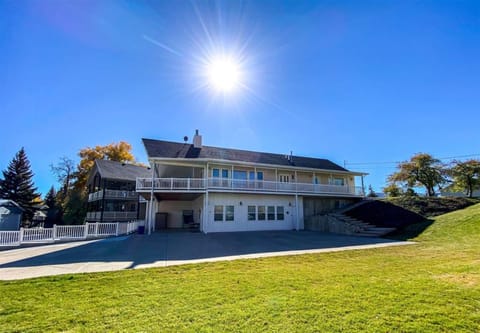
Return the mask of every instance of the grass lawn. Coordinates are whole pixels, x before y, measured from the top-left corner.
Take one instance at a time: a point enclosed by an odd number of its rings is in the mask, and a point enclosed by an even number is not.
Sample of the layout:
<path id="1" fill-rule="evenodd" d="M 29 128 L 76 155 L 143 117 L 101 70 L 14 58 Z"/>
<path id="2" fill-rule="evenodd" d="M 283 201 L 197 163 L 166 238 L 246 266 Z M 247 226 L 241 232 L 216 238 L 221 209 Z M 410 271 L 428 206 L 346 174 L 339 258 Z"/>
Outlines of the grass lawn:
<path id="1" fill-rule="evenodd" d="M 380 332 L 480 332 L 480 204 L 462 210 L 436 217 L 434 223 L 415 239 L 419 244 L 409 246 L 367 250 L 225 262 L 140 270 L 61 276 L 0 283 L 0 332 L 90 331 L 213 332 L 255 332 L 262 331 L 285 332 L 324 332 L 355 331 Z"/>

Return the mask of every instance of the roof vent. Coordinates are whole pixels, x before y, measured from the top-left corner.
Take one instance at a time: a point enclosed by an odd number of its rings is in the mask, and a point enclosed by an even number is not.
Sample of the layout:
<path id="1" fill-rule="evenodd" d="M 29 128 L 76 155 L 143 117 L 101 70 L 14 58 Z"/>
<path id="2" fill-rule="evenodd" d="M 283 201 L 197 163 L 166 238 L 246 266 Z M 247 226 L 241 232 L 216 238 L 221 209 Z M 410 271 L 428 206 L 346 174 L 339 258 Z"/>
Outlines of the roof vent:
<path id="1" fill-rule="evenodd" d="M 193 144 L 194 148 L 202 148 L 202 137 L 199 133 L 198 129 L 196 129 L 195 134 L 193 138 Z"/>

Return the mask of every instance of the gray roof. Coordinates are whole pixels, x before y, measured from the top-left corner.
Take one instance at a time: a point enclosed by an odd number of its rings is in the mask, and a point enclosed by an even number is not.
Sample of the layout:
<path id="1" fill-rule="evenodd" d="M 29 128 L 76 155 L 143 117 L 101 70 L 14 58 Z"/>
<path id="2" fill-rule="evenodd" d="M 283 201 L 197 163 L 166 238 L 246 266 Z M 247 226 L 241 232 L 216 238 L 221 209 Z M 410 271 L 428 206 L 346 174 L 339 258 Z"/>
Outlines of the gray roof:
<path id="1" fill-rule="evenodd" d="M 271 165 L 280 166 L 290 166 L 304 168 L 309 168 L 326 170 L 343 171 L 348 172 L 348 170 L 326 159 L 311 158 L 298 156 L 293 156 L 291 160 L 284 155 L 280 154 L 268 153 L 216 147 L 204 146 L 200 148 L 195 148 L 192 144 L 172 142 L 160 140 L 147 139 L 143 138 L 142 140 L 147 152 L 149 158 L 177 158 L 194 159 L 198 158 L 207 159 L 246 162 Z"/>
<path id="2" fill-rule="evenodd" d="M 147 167 L 130 164 L 119 162 L 107 160 L 96 160 L 95 163 L 96 168 L 102 178 L 110 179 L 125 180 L 130 180 L 135 181 L 137 177 L 143 178 L 150 177 L 151 173 Z"/>
<path id="3" fill-rule="evenodd" d="M 20 210 L 23 211 L 25 210 L 18 204 L 14 201 L 9 199 L 0 199 L 0 207 L 7 207 L 11 208 L 15 207 Z"/>

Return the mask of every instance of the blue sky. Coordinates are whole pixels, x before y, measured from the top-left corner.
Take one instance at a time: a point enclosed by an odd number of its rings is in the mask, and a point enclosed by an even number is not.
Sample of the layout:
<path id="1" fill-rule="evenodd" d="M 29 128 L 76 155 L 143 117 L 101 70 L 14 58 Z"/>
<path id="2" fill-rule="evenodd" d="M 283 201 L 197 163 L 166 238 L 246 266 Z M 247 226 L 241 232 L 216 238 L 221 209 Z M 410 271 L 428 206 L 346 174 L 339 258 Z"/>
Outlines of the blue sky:
<path id="1" fill-rule="evenodd" d="M 476 1 L 189 1 L 4 1 L 0 1 L 0 110 L 3 125 L 0 134 L 0 169 L 4 170 L 16 152 L 24 145 L 32 164 L 36 184 L 43 193 L 55 182 L 49 166 L 64 155 L 78 161 L 76 154 L 82 147 L 121 141 L 130 142 L 139 161 L 146 161 L 141 137 L 177 141 L 199 129 L 205 144 L 215 146 L 328 158 L 353 170 L 369 172 L 366 182 L 379 192 L 394 164 L 376 163 L 406 160 L 414 153 L 427 152 L 439 157 L 480 154 L 478 127 L 480 118 L 480 3 Z M 245 85 L 234 94 L 222 96 L 208 88 L 201 73 L 202 61 L 221 51 L 241 59 Z"/>

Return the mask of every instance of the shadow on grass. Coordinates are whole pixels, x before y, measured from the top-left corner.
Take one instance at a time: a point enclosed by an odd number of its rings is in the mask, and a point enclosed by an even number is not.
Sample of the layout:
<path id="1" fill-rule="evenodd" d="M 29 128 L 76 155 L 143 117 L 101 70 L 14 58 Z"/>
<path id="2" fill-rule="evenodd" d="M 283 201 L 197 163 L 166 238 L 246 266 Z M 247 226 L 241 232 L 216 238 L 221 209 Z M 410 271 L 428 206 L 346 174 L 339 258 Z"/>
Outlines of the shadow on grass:
<path id="1" fill-rule="evenodd" d="M 390 239 L 405 241 L 410 240 L 415 238 L 421 234 L 428 228 L 433 224 L 434 220 L 430 219 L 425 219 L 424 221 L 406 226 L 406 227 L 393 233 L 386 236 Z"/>

